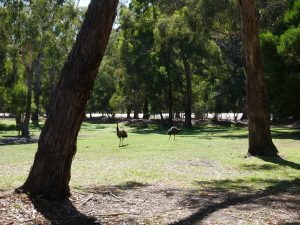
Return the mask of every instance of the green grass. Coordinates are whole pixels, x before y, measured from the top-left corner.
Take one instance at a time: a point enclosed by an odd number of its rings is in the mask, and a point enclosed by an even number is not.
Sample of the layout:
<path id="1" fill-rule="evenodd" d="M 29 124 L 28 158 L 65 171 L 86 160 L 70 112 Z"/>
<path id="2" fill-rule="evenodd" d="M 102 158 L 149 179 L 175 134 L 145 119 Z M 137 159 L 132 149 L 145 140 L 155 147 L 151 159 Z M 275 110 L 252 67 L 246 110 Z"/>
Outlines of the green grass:
<path id="1" fill-rule="evenodd" d="M 122 128 L 127 130 L 129 137 L 124 141 L 125 147 L 118 147 L 119 141 L 115 133 L 115 124 L 100 124 L 84 123 L 78 136 L 78 150 L 72 166 L 72 173 L 71 186 L 77 188 L 84 188 L 88 186 L 113 185 L 123 185 L 127 183 L 155 184 L 175 188 L 194 188 L 200 190 L 206 188 L 219 188 L 229 190 L 253 190 L 264 189 L 270 186 L 275 186 L 281 183 L 285 185 L 300 177 L 300 130 L 284 127 L 272 127 L 273 140 L 284 160 L 278 160 L 265 158 L 261 159 L 253 157 L 245 158 L 248 144 L 247 135 L 247 129 L 243 127 L 208 125 L 197 127 L 189 131 L 185 130 L 177 136 L 176 141 L 170 140 L 166 134 L 166 129 L 160 128 L 154 124 L 139 126 L 121 124 Z M 27 144 L 25 145 L 0 145 L 0 189 L 4 190 L 17 187 L 22 184 L 28 173 L 38 144 Z M 18 134 L 14 129 L 14 120 L 0 120 L 0 139 Z M 38 128 L 31 127 L 31 131 L 36 135 L 40 132 Z"/>

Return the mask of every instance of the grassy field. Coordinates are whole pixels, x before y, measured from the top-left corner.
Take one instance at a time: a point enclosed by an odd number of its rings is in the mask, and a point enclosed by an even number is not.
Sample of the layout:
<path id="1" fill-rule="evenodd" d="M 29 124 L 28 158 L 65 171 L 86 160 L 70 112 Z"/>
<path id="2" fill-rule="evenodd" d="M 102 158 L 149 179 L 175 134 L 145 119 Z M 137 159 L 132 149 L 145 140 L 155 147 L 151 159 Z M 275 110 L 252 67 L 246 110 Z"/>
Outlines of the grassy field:
<path id="1" fill-rule="evenodd" d="M 273 140 L 284 160 L 251 157 L 245 158 L 248 143 L 247 138 L 247 128 L 233 125 L 224 126 L 204 124 L 191 130 L 185 130 L 173 140 L 169 140 L 164 129 L 155 124 L 134 123 L 120 124 L 127 131 L 129 136 L 124 142 L 125 147 L 118 147 L 119 141 L 115 133 L 116 124 L 101 124 L 84 122 L 78 138 L 78 150 L 73 163 L 71 184 L 72 188 L 84 189 L 91 186 L 110 185 L 124 185 L 132 183 L 162 185 L 166 187 L 183 189 L 190 188 L 194 189 L 213 188 L 242 191 L 266 189 L 271 186 L 282 188 L 287 184 L 300 177 L 300 133 L 299 129 L 278 126 L 272 127 Z M 3 140 L 17 135 L 14 125 L 14 121 L 9 119 L 0 119 L 0 190 L 6 190 L 16 188 L 22 184 L 27 175 L 32 164 L 37 144 L 6 145 Z M 40 130 L 36 127 L 31 127 L 31 134 L 38 136 Z"/>

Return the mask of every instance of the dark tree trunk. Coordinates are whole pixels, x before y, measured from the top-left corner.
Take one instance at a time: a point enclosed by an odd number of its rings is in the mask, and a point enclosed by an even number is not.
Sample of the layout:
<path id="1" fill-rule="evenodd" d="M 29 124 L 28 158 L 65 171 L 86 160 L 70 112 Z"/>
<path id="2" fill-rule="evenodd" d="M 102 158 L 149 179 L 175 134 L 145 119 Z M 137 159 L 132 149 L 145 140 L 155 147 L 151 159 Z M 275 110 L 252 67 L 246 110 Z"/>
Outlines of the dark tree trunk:
<path id="1" fill-rule="evenodd" d="M 16 84 L 18 80 L 18 66 L 17 57 L 17 53 L 18 52 L 14 51 L 12 60 L 12 67 L 14 68 L 12 68 L 14 79 L 14 83 Z"/>
<path id="2" fill-rule="evenodd" d="M 249 146 L 248 153 L 249 155 L 268 156 L 277 156 L 278 151 L 272 141 L 269 120 L 269 115 L 267 107 L 266 91 L 263 67 L 260 51 L 260 47 L 255 9 L 254 0 L 239 0 L 242 20 L 243 34 L 246 56 L 247 89 L 247 106 L 249 122 L 248 121 L 249 137 Z"/>
<path id="3" fill-rule="evenodd" d="M 139 111 L 135 106 L 134 111 L 134 119 L 139 119 Z"/>
<path id="4" fill-rule="evenodd" d="M 45 198 L 55 200 L 61 200 L 70 196 L 69 183 L 71 176 L 71 164 L 76 152 L 76 146 L 77 136 L 82 122 L 85 117 L 85 110 L 101 60 L 102 60 L 116 14 L 118 0 L 92 0 L 89 6 L 81 29 L 74 45 L 63 68 L 59 81 L 51 98 L 49 114 L 39 140 L 38 150 L 35 156 L 34 162 L 27 179 L 23 185 L 19 190 L 35 196 L 39 195 Z"/>
<path id="5" fill-rule="evenodd" d="M 172 87 L 172 83 L 170 71 L 169 65 L 166 66 L 168 81 L 168 111 L 169 115 L 168 122 L 170 126 L 173 124 L 173 104 Z"/>
<path id="6" fill-rule="evenodd" d="M 162 111 L 160 111 L 160 116 L 162 123 L 164 120 L 164 119 Z"/>
<path id="7" fill-rule="evenodd" d="M 127 119 L 131 119 L 131 114 L 130 116 L 131 112 L 131 108 L 129 107 L 127 107 Z"/>
<path id="8" fill-rule="evenodd" d="M 182 58 L 185 70 L 186 84 L 186 97 L 185 116 L 185 121 L 184 126 L 188 128 L 191 128 L 192 126 L 192 120 L 191 116 L 192 112 L 192 77 L 191 73 L 190 66 L 187 59 L 183 54 L 182 57 Z"/>
<path id="9" fill-rule="evenodd" d="M 27 87 L 26 104 L 26 110 L 24 120 L 22 123 L 21 128 L 22 129 L 21 136 L 25 137 L 29 137 L 30 134 L 29 129 L 29 124 L 31 113 L 32 94 L 32 81 L 33 75 L 32 64 L 29 68 L 29 66 L 26 66 L 27 80 Z"/>
<path id="10" fill-rule="evenodd" d="M 34 124 L 38 124 L 39 116 L 40 103 L 41 87 L 41 79 L 42 73 L 41 62 L 43 57 L 43 53 L 40 53 L 37 58 L 37 59 L 35 63 L 35 73 L 34 92 L 34 102 L 36 107 L 32 114 L 32 115 L 31 119 Z"/>
<path id="11" fill-rule="evenodd" d="M 20 136 L 21 128 L 22 120 L 21 119 L 22 117 L 20 113 L 17 113 L 15 116 L 16 125 L 16 129 L 18 132 L 18 136 Z"/>
<path id="12" fill-rule="evenodd" d="M 148 104 L 149 106 L 148 102 L 148 98 L 146 97 L 145 97 L 143 111 L 143 119 L 149 119 L 150 118 Z"/>
<path id="13" fill-rule="evenodd" d="M 248 116 L 246 112 L 243 112 L 242 115 L 241 120 L 240 118 L 241 121 L 249 119 L 248 118 Z"/>

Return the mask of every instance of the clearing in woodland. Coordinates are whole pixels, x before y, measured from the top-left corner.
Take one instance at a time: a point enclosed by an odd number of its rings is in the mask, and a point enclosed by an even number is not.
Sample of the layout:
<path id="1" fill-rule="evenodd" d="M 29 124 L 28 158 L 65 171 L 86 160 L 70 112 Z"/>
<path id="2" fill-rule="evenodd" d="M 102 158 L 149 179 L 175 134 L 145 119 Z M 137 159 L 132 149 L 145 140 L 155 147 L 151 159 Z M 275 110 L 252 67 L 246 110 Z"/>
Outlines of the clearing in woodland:
<path id="1" fill-rule="evenodd" d="M 71 183 L 72 195 L 68 202 L 51 202 L 37 198 L 31 199 L 24 195 L 10 193 L 24 182 L 32 164 L 37 146 L 36 141 L 40 131 L 39 127 L 31 127 L 31 132 L 34 136 L 27 145 L 25 140 L 17 138 L 13 120 L 1 118 L 0 127 L 0 224 L 300 224 L 300 130 L 293 126 L 272 126 L 272 135 L 275 144 L 278 148 L 282 159 L 245 157 L 248 145 L 247 128 L 238 124 L 216 124 L 203 122 L 189 130 L 183 130 L 177 136 L 175 141 L 166 134 L 168 129 L 160 127 L 156 122 L 134 121 L 120 121 L 119 127 L 127 131 L 128 138 L 124 140 L 124 147 L 118 147 L 119 140 L 116 134 L 116 123 L 86 122 L 82 125 L 77 144 L 78 148 L 73 162 Z"/>

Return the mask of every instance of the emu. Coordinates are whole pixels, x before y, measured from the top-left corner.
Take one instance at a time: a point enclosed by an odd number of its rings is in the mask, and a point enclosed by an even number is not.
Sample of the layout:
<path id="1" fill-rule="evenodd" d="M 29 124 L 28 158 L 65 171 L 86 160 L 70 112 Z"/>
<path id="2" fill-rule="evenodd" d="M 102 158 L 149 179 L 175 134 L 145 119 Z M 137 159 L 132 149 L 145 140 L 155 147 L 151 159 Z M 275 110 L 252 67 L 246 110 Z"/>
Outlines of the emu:
<path id="1" fill-rule="evenodd" d="M 181 129 L 180 129 L 175 126 L 171 127 L 168 131 L 167 134 L 170 135 L 169 139 L 170 141 L 171 135 L 174 135 L 174 141 L 175 139 L 175 135 L 181 131 Z"/>
<path id="2" fill-rule="evenodd" d="M 118 122 L 117 124 L 117 128 L 116 132 L 117 130 L 117 135 L 120 140 L 119 144 L 119 148 L 122 141 L 122 145 L 120 146 L 123 146 L 123 142 L 124 138 L 127 138 L 128 136 L 125 130 L 121 129 L 121 131 L 118 126 Z"/>

